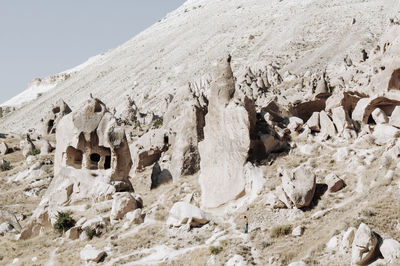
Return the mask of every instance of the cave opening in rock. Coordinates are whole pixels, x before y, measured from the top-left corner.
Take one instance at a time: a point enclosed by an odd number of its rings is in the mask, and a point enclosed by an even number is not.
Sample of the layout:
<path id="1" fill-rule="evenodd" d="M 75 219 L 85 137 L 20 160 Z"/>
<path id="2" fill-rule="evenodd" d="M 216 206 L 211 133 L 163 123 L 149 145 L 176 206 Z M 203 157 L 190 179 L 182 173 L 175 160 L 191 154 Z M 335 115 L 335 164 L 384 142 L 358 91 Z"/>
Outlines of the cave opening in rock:
<path id="1" fill-rule="evenodd" d="M 100 161 L 101 157 L 98 153 L 94 153 L 90 154 L 90 164 L 89 168 L 93 170 L 98 169 L 98 165 Z"/>
<path id="2" fill-rule="evenodd" d="M 50 134 L 54 126 L 54 119 L 53 121 L 52 119 L 48 121 L 48 126 L 47 133 Z"/>
<path id="3" fill-rule="evenodd" d="M 77 169 L 81 169 L 82 167 L 82 163 L 83 155 L 82 151 L 79 150 L 74 148 L 71 146 L 70 145 L 67 149 L 66 153 L 67 157 L 66 164 Z"/>
<path id="4" fill-rule="evenodd" d="M 106 156 L 105 158 L 104 169 L 110 169 L 111 167 L 111 156 Z"/>
<path id="5" fill-rule="evenodd" d="M 59 113 L 61 111 L 60 108 L 61 107 L 57 107 L 53 108 L 52 112 L 55 114 Z"/>

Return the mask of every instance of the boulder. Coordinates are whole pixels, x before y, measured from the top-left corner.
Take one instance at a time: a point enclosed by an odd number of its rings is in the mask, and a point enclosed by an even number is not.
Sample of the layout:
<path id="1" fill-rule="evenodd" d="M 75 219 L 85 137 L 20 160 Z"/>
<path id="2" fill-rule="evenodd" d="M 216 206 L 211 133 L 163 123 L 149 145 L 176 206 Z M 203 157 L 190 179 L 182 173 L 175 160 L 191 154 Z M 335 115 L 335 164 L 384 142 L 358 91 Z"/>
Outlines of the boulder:
<path id="1" fill-rule="evenodd" d="M 331 119 L 325 111 L 321 111 L 320 114 L 320 123 L 321 129 L 320 131 L 322 135 L 328 137 L 332 137 L 336 136 L 336 129 Z"/>
<path id="2" fill-rule="evenodd" d="M 357 104 L 352 114 L 352 119 L 358 122 L 366 124 L 368 123 L 368 120 L 371 114 L 376 108 L 380 108 L 386 115 L 390 115 L 393 111 L 396 106 L 400 105 L 400 101 L 395 100 L 380 96 L 381 97 L 364 98 L 360 99 Z"/>
<path id="3" fill-rule="evenodd" d="M 377 124 L 374 128 L 372 135 L 374 139 L 376 144 L 381 145 L 383 145 L 390 141 L 397 139 L 400 135 L 400 129 L 397 128 L 387 124 Z"/>
<path id="4" fill-rule="evenodd" d="M 0 224 L 1 224 L 5 223 L 10 225 L 18 232 L 20 232 L 22 230 L 21 226 L 18 221 L 18 220 L 14 214 L 8 211 L 4 210 L 0 210 Z"/>
<path id="5" fill-rule="evenodd" d="M 12 231 L 15 228 L 12 225 L 6 222 L 0 224 L 0 236 L 3 236 Z"/>
<path id="6" fill-rule="evenodd" d="M 125 215 L 128 220 L 129 221 L 134 224 L 139 224 L 143 223 L 143 220 L 142 209 L 136 209 L 136 210 L 126 213 L 126 215 Z"/>
<path id="7" fill-rule="evenodd" d="M 390 117 L 389 124 L 398 128 L 400 128 L 400 106 L 396 106 L 393 111 Z"/>
<path id="8" fill-rule="evenodd" d="M 297 117 L 289 117 L 289 124 L 287 126 L 288 129 L 293 133 L 300 131 L 304 123 L 302 119 Z"/>
<path id="9" fill-rule="evenodd" d="M 345 185 L 344 181 L 335 174 L 334 173 L 330 173 L 325 177 L 325 181 L 328 186 L 328 191 L 332 193 L 335 192 L 336 192 L 343 188 Z"/>
<path id="10" fill-rule="evenodd" d="M 73 240 L 79 239 L 81 231 L 80 227 L 76 226 L 75 226 L 71 228 L 65 233 L 65 237 L 68 239 Z"/>
<path id="11" fill-rule="evenodd" d="M 385 260 L 389 263 L 399 263 L 400 261 L 400 243 L 397 241 L 393 239 L 385 239 L 380 247 L 380 251 Z"/>
<path id="12" fill-rule="evenodd" d="M 303 235 L 304 231 L 304 227 L 300 225 L 296 227 L 292 230 L 292 236 L 299 236 Z"/>
<path id="13" fill-rule="evenodd" d="M 5 155 L 9 153 L 9 149 L 8 145 L 4 142 L 0 142 L 0 155 Z"/>
<path id="14" fill-rule="evenodd" d="M 197 207 L 188 203 L 184 202 L 178 202 L 174 204 L 169 213 L 169 216 L 167 220 L 167 226 L 174 226 L 178 227 L 183 225 L 188 224 L 192 227 L 202 226 L 210 221 L 210 216 L 203 211 Z"/>
<path id="15" fill-rule="evenodd" d="M 326 100 L 326 102 L 325 111 L 329 112 L 333 109 L 341 106 L 349 113 L 354 109 L 360 99 L 360 97 L 353 95 L 352 95 L 348 92 L 339 91 L 334 93 Z"/>
<path id="16" fill-rule="evenodd" d="M 282 186 L 283 190 L 295 207 L 300 208 L 304 207 L 309 206 L 313 198 L 316 187 L 316 176 L 311 170 L 306 168 L 302 166 L 300 166 L 292 170 L 284 170 L 282 176 Z"/>
<path id="17" fill-rule="evenodd" d="M 306 123 L 311 130 L 314 131 L 319 132 L 320 130 L 320 121 L 319 112 L 313 112 L 312 116 L 309 119 Z"/>
<path id="18" fill-rule="evenodd" d="M 172 181 L 172 176 L 169 170 L 165 169 L 161 169 L 160 163 L 156 162 L 153 167 L 151 177 L 151 189 L 155 188 L 162 184 Z"/>
<path id="19" fill-rule="evenodd" d="M 113 200 L 111 212 L 110 217 L 111 220 L 117 220 L 122 219 L 125 215 L 127 213 L 136 209 L 137 209 L 137 203 L 134 197 L 128 192 L 118 192 L 113 195 Z"/>
<path id="20" fill-rule="evenodd" d="M 328 241 L 326 245 L 326 249 L 332 251 L 336 251 L 338 248 L 339 241 L 339 237 L 336 235 L 334 236 Z"/>
<path id="21" fill-rule="evenodd" d="M 378 245 L 378 239 L 376 234 L 365 224 L 361 223 L 357 231 L 356 231 L 352 246 L 352 264 L 362 265 L 366 265 L 377 257 L 379 252 Z"/>
<path id="22" fill-rule="evenodd" d="M 89 262 L 93 262 L 97 263 L 106 256 L 106 252 L 104 251 L 98 250 L 96 249 L 92 246 L 88 244 L 80 251 L 80 258 L 87 263 Z"/>
<path id="23" fill-rule="evenodd" d="M 340 245 L 340 249 L 342 252 L 343 253 L 347 252 L 348 249 L 351 248 L 354 238 L 356 230 L 356 228 L 352 227 L 350 227 L 343 235 L 342 241 L 341 241 Z"/>
<path id="24" fill-rule="evenodd" d="M 211 84 L 210 96 L 208 110 L 204 131 L 204 140 L 199 143 L 200 163 L 200 169 L 199 181 L 201 188 L 201 203 L 204 208 L 214 208 L 245 195 L 245 186 L 246 182 L 245 178 L 244 167 L 247 161 L 251 144 L 250 133 L 256 122 L 256 113 L 254 104 L 245 96 L 242 98 L 237 98 L 235 92 L 235 85 L 229 59 L 219 63 L 216 73 L 215 79 Z"/>
<path id="25" fill-rule="evenodd" d="M 343 134 L 345 129 L 354 129 L 352 121 L 348 114 L 344 108 L 344 107 L 341 106 L 339 107 L 334 108 L 331 110 L 332 114 L 332 119 L 335 126 L 337 130 L 338 134 L 342 135 Z"/>
<path id="26" fill-rule="evenodd" d="M 389 122 L 389 120 L 386 114 L 379 108 L 377 108 L 371 113 L 372 117 L 376 124 L 384 124 Z"/>

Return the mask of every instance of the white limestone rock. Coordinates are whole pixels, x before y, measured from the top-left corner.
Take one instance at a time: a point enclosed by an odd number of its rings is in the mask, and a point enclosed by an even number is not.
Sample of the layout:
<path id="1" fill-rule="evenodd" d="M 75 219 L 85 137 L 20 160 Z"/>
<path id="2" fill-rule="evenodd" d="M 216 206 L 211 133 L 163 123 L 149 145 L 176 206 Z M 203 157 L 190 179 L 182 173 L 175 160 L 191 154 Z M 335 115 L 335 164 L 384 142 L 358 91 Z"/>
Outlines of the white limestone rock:
<path id="1" fill-rule="evenodd" d="M 362 265 L 374 259 L 377 255 L 378 239 L 374 232 L 365 224 L 361 223 L 358 229 L 355 234 L 354 240 L 352 244 L 352 260 L 351 260 L 353 264 Z"/>
<path id="2" fill-rule="evenodd" d="M 167 226 L 173 226 L 178 227 L 183 225 L 188 224 L 192 227 L 199 226 L 203 225 L 207 223 L 211 220 L 211 217 L 206 213 L 197 207 L 188 203 L 184 202 L 178 202 L 174 204 L 169 213 L 169 216 L 167 220 Z"/>
<path id="3" fill-rule="evenodd" d="M 80 251 L 80 256 L 81 260 L 85 261 L 86 263 L 90 262 L 94 262 L 96 263 L 100 261 L 105 255 L 106 257 L 106 252 L 104 251 L 98 250 L 96 249 L 92 246 L 88 244 Z"/>

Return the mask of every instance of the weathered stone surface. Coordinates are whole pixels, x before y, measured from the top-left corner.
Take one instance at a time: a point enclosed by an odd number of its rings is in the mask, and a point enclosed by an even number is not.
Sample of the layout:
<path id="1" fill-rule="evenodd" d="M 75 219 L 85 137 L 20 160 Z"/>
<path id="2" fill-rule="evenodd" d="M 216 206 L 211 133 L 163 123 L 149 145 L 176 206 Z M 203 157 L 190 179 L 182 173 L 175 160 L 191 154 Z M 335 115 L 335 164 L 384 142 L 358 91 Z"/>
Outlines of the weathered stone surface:
<path id="1" fill-rule="evenodd" d="M 101 101 L 94 99 L 89 99 L 82 108 L 63 117 L 58 124 L 56 132 L 57 141 L 54 165 L 54 177 L 36 210 L 24 229 L 21 237 L 26 238 L 37 234 L 42 226 L 49 226 L 55 222 L 55 216 L 60 207 L 68 205 L 97 202 L 112 199 L 113 194 L 119 191 L 134 191 L 128 177 L 132 163 L 128 145 L 124 130 L 117 125 L 116 120 Z"/>
<path id="2" fill-rule="evenodd" d="M 51 110 L 42 121 L 43 121 L 43 126 L 41 132 L 44 135 L 52 134 L 56 133 L 56 129 L 59 122 L 64 116 L 72 112 L 69 106 L 61 99 L 57 101 L 55 105 L 53 105 Z"/>
<path id="3" fill-rule="evenodd" d="M 153 167 L 152 173 L 151 176 L 151 189 L 155 188 L 162 184 L 172 181 L 172 176 L 169 170 L 165 169 L 162 169 L 159 163 L 157 162 L 156 162 Z"/>
<path id="4" fill-rule="evenodd" d="M 390 141 L 395 139 L 399 137 L 400 135 L 400 129 L 394 127 L 387 124 L 379 124 L 375 126 L 372 136 L 374 137 L 375 143 L 379 145 L 383 145 Z"/>
<path id="5" fill-rule="evenodd" d="M 314 195 L 315 190 L 316 186 L 316 176 L 310 169 L 300 166 L 292 170 L 284 170 L 282 177 L 282 186 L 283 190 L 295 207 L 300 208 L 308 206 L 311 202 Z"/>
<path id="6" fill-rule="evenodd" d="M 197 207 L 188 203 L 184 202 L 178 202 L 173 205 L 170 211 L 169 216 L 167 220 L 167 225 L 172 226 L 180 226 L 185 224 L 189 224 L 192 227 L 204 225 L 210 221 L 210 216 L 203 211 Z"/>
<path id="7" fill-rule="evenodd" d="M 348 249 L 351 248 L 352 244 L 353 243 L 356 230 L 356 228 L 352 227 L 350 227 L 343 235 L 343 237 L 340 246 L 340 251 L 343 253 L 347 252 Z"/>
<path id="8" fill-rule="evenodd" d="M 10 232 L 14 229 L 12 225 L 6 222 L 4 222 L 0 224 L 0 236 L 3 236 Z"/>
<path id="9" fill-rule="evenodd" d="M 142 209 L 136 209 L 136 210 L 126 213 L 126 217 L 131 223 L 135 224 L 139 224 L 143 223 L 143 220 Z"/>
<path id="10" fill-rule="evenodd" d="M 92 246 L 88 244 L 87 244 L 84 249 L 83 248 L 80 252 L 80 257 L 83 261 L 88 262 L 98 262 L 106 255 L 105 251 L 98 250 L 96 249 Z"/>
<path id="11" fill-rule="evenodd" d="M 390 115 L 393 111 L 396 106 L 400 105 L 400 101 L 394 100 L 384 97 L 380 96 L 382 97 L 367 98 L 363 98 L 359 100 L 352 114 L 352 119 L 361 123 L 367 124 L 371 113 L 378 107 L 384 111 L 386 115 Z"/>
<path id="12" fill-rule="evenodd" d="M 240 255 L 237 254 L 235 255 L 231 258 L 229 259 L 225 265 L 226 266 L 245 266 L 247 265 L 244 258 Z"/>
<path id="13" fill-rule="evenodd" d="M 325 181 L 328 186 L 329 193 L 330 192 L 336 192 L 343 188 L 345 185 L 344 181 L 337 176 L 336 174 L 332 173 L 330 174 L 329 174 L 325 177 Z"/>
<path id="14" fill-rule="evenodd" d="M 183 89 L 174 99 L 171 103 L 164 117 L 165 127 L 170 132 L 168 142 L 170 147 L 166 153 L 170 155 L 171 159 L 169 163 L 161 166 L 169 171 L 174 180 L 182 176 L 194 174 L 200 170 L 200 155 L 198 149 L 198 143 L 204 139 L 203 129 L 205 124 L 206 107 L 202 105 L 198 100 L 202 98 L 195 97 L 190 93 Z"/>
<path id="15" fill-rule="evenodd" d="M 354 240 L 352 246 L 352 263 L 359 265 L 364 265 L 372 260 L 377 257 L 378 239 L 374 232 L 365 224 L 361 223 L 355 235 Z"/>
<path id="16" fill-rule="evenodd" d="M 4 210 L 0 210 L 0 224 L 5 223 L 9 224 L 18 232 L 20 232 L 22 230 L 21 226 L 18 221 L 15 215 L 12 213 L 8 211 Z"/>
<path id="17" fill-rule="evenodd" d="M 343 106 L 334 108 L 331 110 L 332 114 L 332 119 L 338 133 L 338 134 L 342 135 L 343 134 L 345 129 L 354 129 L 352 120 L 351 119 Z"/>
<path id="18" fill-rule="evenodd" d="M 116 193 L 113 195 L 113 199 L 112 208 L 110 216 L 111 220 L 117 220 L 122 219 L 125 215 L 127 213 L 136 209 L 137 209 L 137 203 L 134 197 L 128 192 L 118 192 L 120 193 Z"/>
<path id="19" fill-rule="evenodd" d="M 204 140 L 199 143 L 199 150 L 201 159 L 200 166 L 201 169 L 199 179 L 202 195 L 202 206 L 206 208 L 213 208 L 219 206 L 244 195 L 245 191 L 245 183 L 244 166 L 247 160 L 251 142 L 250 137 L 250 132 L 256 121 L 254 105 L 245 95 L 243 99 L 234 98 L 235 88 L 232 71 L 230 67 L 230 60 L 224 62 L 220 62 L 221 66 L 217 71 L 215 81 L 211 84 L 210 99 L 204 130 Z"/>
<path id="20" fill-rule="evenodd" d="M 130 145 L 130 149 L 133 162 L 132 171 L 137 172 L 142 171 L 144 168 L 153 164 L 159 160 L 161 156 L 161 154 L 167 150 L 169 145 L 169 134 L 164 128 L 160 128 L 148 132 L 142 136 L 136 141 Z"/>
<path id="21" fill-rule="evenodd" d="M 333 109 L 342 106 L 348 112 L 352 111 L 355 107 L 360 99 L 360 97 L 352 95 L 347 92 L 340 91 L 334 93 L 326 100 L 326 104 L 325 111 L 329 112 Z"/>
<path id="22" fill-rule="evenodd" d="M 9 153 L 9 149 L 8 145 L 4 142 L 0 142 L 0 155 L 5 155 Z"/>
<path id="23" fill-rule="evenodd" d="M 81 231 L 80 227 L 76 226 L 71 228 L 65 233 L 65 237 L 68 239 L 73 240 L 79 239 Z"/>
<path id="24" fill-rule="evenodd" d="M 289 123 L 287 127 L 291 132 L 292 133 L 299 131 L 302 127 L 304 123 L 302 119 L 297 117 L 289 117 Z"/>
<path id="25" fill-rule="evenodd" d="M 400 106 L 396 106 L 393 111 L 390 117 L 389 124 L 398 128 L 400 128 Z"/>
<path id="26" fill-rule="evenodd" d="M 384 124 L 389 122 L 389 120 L 387 116 L 380 108 L 376 108 L 371 114 L 373 119 L 374 120 L 376 124 Z"/>
<path id="27" fill-rule="evenodd" d="M 333 137 L 336 136 L 336 129 L 331 119 L 325 111 L 321 111 L 320 114 L 320 122 L 321 128 L 320 132 L 325 136 Z"/>
<path id="28" fill-rule="evenodd" d="M 292 230 L 292 236 L 299 236 L 303 235 L 304 231 L 304 227 L 300 225 L 296 227 Z"/>
<path id="29" fill-rule="evenodd" d="M 320 130 L 320 121 L 319 112 L 314 112 L 307 122 L 306 123 L 311 130 L 314 131 L 319 132 Z"/>
<path id="30" fill-rule="evenodd" d="M 393 239 L 385 239 L 380 247 L 380 251 L 384 258 L 388 263 L 391 263 L 400 262 L 400 243 L 397 241 Z"/>
<path id="31" fill-rule="evenodd" d="M 302 261 L 296 261 L 298 262 L 293 262 L 287 265 L 290 266 L 306 266 L 307 264 Z"/>

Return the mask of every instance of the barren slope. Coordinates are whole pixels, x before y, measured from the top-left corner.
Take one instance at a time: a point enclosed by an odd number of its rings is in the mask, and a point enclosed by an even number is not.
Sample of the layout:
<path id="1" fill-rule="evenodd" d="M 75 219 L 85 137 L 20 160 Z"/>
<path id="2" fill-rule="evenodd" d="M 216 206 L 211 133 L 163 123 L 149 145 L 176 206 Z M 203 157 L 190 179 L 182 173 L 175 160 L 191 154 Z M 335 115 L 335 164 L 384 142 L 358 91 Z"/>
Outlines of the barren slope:
<path id="1" fill-rule="evenodd" d="M 40 120 L 55 101 L 61 97 L 73 108 L 78 107 L 91 93 L 102 100 L 109 106 L 117 106 L 127 94 L 133 95 L 140 108 L 152 108 L 157 113 L 161 113 L 159 105 L 167 95 L 186 85 L 188 81 L 196 80 L 209 73 L 209 68 L 214 60 L 228 53 L 232 54 L 235 73 L 242 66 L 263 66 L 273 61 L 294 72 L 304 72 L 309 68 L 326 68 L 326 63 L 341 60 L 346 53 L 359 53 L 361 48 L 370 49 L 381 34 L 391 15 L 398 10 L 398 1 L 393 0 L 367 1 L 336 0 L 332 1 L 314 0 L 277 1 L 251 0 L 239 0 L 235 1 L 223 0 L 189 0 L 182 6 L 148 29 L 124 44 L 104 54 L 50 91 L 45 93 L 31 103 L 0 120 L 0 132 L 22 132 L 29 128 L 38 126 Z"/>

